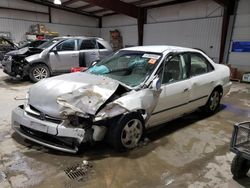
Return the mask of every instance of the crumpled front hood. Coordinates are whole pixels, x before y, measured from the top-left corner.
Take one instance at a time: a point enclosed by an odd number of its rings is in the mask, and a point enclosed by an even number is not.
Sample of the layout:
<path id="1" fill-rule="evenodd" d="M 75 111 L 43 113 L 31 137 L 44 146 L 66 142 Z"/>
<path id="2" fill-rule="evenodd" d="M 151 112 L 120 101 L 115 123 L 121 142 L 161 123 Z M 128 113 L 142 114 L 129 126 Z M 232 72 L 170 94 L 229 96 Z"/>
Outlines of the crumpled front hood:
<path id="1" fill-rule="evenodd" d="M 17 55 L 21 55 L 26 53 L 29 49 L 30 48 L 26 47 L 24 48 L 23 48 L 16 50 L 11 51 L 6 54 L 7 55 L 11 55 L 12 56 Z"/>
<path id="2" fill-rule="evenodd" d="M 41 57 L 41 53 L 37 54 L 36 54 L 26 57 L 25 60 L 29 62 L 36 61 L 38 61 Z"/>
<path id="3" fill-rule="evenodd" d="M 47 79 L 41 81 L 32 86 L 29 91 L 29 104 L 46 114 L 55 117 L 59 118 L 63 117 L 67 115 L 75 114 L 76 112 L 80 112 L 84 114 L 89 114 L 94 115 L 103 103 L 104 104 L 118 88 L 119 83 L 111 79 L 101 76 L 94 75 L 89 73 L 77 72 L 54 77 Z"/>

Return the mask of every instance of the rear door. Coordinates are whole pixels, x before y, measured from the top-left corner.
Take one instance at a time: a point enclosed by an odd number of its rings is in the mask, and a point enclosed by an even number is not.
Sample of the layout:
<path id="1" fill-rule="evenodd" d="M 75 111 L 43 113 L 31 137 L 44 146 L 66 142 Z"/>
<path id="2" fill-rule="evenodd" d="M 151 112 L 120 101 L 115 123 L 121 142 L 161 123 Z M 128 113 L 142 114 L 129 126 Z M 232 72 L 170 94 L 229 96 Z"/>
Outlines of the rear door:
<path id="1" fill-rule="evenodd" d="M 64 41 L 55 46 L 49 54 L 49 62 L 53 72 L 70 72 L 71 68 L 74 67 L 78 67 L 79 65 L 79 52 L 77 46 L 77 39 L 68 39 Z"/>
<path id="2" fill-rule="evenodd" d="M 97 43 L 95 39 L 83 39 L 80 46 L 80 61 L 79 63 L 80 67 L 88 67 L 90 66 L 92 62 L 99 60 L 99 52 Z"/>
<path id="3" fill-rule="evenodd" d="M 198 107 L 203 106 L 207 101 L 209 96 L 214 88 L 215 84 L 216 75 L 215 74 L 214 68 L 211 64 L 206 58 L 206 57 L 201 54 L 197 52 L 189 52 L 190 66 L 190 78 L 192 86 L 190 96 L 190 104 L 194 109 Z"/>
<path id="4" fill-rule="evenodd" d="M 190 94 L 191 84 L 187 72 L 188 70 L 182 54 L 177 54 L 172 57 L 168 60 L 167 58 L 164 63 L 163 68 L 159 73 L 162 79 L 162 91 L 160 95 L 158 103 L 149 121 L 149 125 L 152 126 L 165 122 L 180 116 L 185 113 L 189 111 L 188 107 L 188 103 Z"/>

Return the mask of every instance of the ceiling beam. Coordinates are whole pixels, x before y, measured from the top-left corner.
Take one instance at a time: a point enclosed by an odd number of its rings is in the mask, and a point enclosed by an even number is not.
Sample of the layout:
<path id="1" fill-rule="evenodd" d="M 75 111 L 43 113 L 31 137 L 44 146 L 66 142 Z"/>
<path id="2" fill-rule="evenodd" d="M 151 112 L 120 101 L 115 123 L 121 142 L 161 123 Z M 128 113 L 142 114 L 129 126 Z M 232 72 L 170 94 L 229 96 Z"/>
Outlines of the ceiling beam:
<path id="1" fill-rule="evenodd" d="M 114 13 L 108 13 L 101 16 L 103 17 L 110 16 L 117 15 L 117 13 L 113 12 Z"/>
<path id="2" fill-rule="evenodd" d="M 116 12 L 119 13 L 124 14 L 131 17 L 138 18 L 139 10 L 141 8 L 139 8 L 134 5 L 123 2 L 119 0 L 83 0 L 83 1 L 97 6 L 102 7 L 105 9 L 111 10 Z"/>
<path id="3" fill-rule="evenodd" d="M 194 0 L 175 0 L 167 2 L 154 5 L 146 6 L 145 8 L 151 9 L 152 8 L 157 8 L 165 6 L 169 6 L 179 4 L 185 3 L 193 1 L 196 1 Z"/>
<path id="4" fill-rule="evenodd" d="M 132 4 L 137 5 L 139 5 L 149 3 L 157 1 L 155 0 L 137 0 L 139 1 L 132 2 Z"/>
<path id="5" fill-rule="evenodd" d="M 94 7 L 96 5 L 87 4 L 89 5 L 80 6 L 82 7 L 77 7 L 78 10 L 82 10 Z"/>
<path id="6" fill-rule="evenodd" d="M 79 1 L 81 0 L 68 0 L 70 1 L 63 2 L 62 5 L 66 6 L 74 3 Z"/>
<path id="7" fill-rule="evenodd" d="M 49 13 L 49 12 L 35 11 L 22 9 L 16 8 L 4 7 L 0 7 L 0 9 L 10 10 L 19 11 L 33 13 L 43 14 L 48 15 Z"/>
<path id="8" fill-rule="evenodd" d="M 99 18 L 99 16 L 96 16 L 91 14 L 87 12 L 84 12 L 74 8 L 67 7 L 63 5 L 56 5 L 51 2 L 42 0 L 22 0 L 25 1 L 41 5 L 46 6 L 53 8 L 62 10 L 78 14 L 92 17 Z"/>
<path id="9" fill-rule="evenodd" d="M 109 11 L 108 9 L 100 9 L 98 10 L 89 12 L 92 14 L 96 14 L 104 12 Z"/>

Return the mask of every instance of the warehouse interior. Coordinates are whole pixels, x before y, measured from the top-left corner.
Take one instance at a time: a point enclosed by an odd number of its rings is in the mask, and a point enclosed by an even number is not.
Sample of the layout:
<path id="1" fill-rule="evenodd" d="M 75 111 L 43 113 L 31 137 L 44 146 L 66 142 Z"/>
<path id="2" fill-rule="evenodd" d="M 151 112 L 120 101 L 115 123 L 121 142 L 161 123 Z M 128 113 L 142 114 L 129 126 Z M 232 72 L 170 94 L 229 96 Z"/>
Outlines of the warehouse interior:
<path id="1" fill-rule="evenodd" d="M 194 112 L 149 130 L 145 138 L 140 142 L 138 147 L 130 151 L 118 153 L 104 143 L 88 144 L 77 154 L 71 154 L 52 150 L 34 143 L 19 136 L 11 128 L 11 113 L 14 108 L 22 104 L 27 92 L 34 84 L 29 80 L 8 75 L 3 71 L 0 62 L 0 188 L 33 187 L 132 187 L 183 187 L 194 188 L 198 187 L 231 188 L 250 187 L 250 172 L 240 180 L 233 177 L 231 166 L 235 154 L 229 150 L 235 123 L 250 122 L 250 0 L 244 0 L 0 0 L 0 43 L 2 38 L 8 39 L 18 47 L 25 43 L 40 39 L 48 41 L 58 37 L 91 37 L 100 38 L 109 43 L 114 52 L 123 48 L 152 45 L 165 45 L 186 47 L 200 50 L 217 64 L 223 64 L 230 68 L 231 89 L 221 100 L 221 105 L 217 113 L 211 116 L 205 116 L 199 112 Z M 69 173 L 76 168 L 83 170 L 74 176 Z M 247 132 L 250 139 L 250 123 Z M 243 164 L 250 167 L 250 162 Z M 248 151 L 250 161 L 250 147 Z"/>
<path id="2" fill-rule="evenodd" d="M 164 1 L 122 1 L 122 4 L 117 9 L 114 2 L 105 3 L 81 1 L 62 1 L 62 5 L 56 5 L 51 1 L 24 1 L 12 0 L 14 1 L 2 0 L 0 5 L 1 9 L 1 32 L 10 32 L 12 40 L 17 42 L 25 39 L 25 33 L 28 32 L 30 25 L 38 23 L 43 23 L 52 31 L 58 32 L 61 36 L 68 35 L 79 35 L 96 36 L 101 37 L 108 41 L 110 40 L 110 31 L 117 29 L 121 32 L 123 39 L 124 47 L 129 46 L 134 46 L 140 44 L 146 45 L 157 44 L 165 44 L 198 48 L 204 51 L 217 62 L 221 62 L 232 65 L 237 68 L 249 71 L 249 53 L 240 53 L 232 51 L 232 43 L 235 41 L 249 41 L 249 3 L 247 0 L 235 1 L 214 1 L 208 0 L 202 1 L 196 0 Z M 137 13 L 140 9 L 141 15 Z M 139 24 L 138 20 L 141 20 Z"/>

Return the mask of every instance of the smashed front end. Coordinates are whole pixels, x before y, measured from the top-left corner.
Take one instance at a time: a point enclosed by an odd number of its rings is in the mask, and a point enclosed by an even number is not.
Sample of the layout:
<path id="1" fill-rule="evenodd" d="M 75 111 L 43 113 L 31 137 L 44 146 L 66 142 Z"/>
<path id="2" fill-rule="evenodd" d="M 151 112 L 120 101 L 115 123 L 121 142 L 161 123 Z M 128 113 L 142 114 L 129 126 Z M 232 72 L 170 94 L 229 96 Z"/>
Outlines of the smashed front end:
<path id="1" fill-rule="evenodd" d="M 18 76 L 22 78 L 28 75 L 29 75 L 29 70 L 30 66 L 28 62 L 28 61 L 25 60 L 25 58 L 36 53 L 42 52 L 41 51 L 41 49 L 35 49 L 31 50 L 31 49 L 26 47 L 18 50 L 12 51 L 6 54 L 2 62 L 3 67 L 3 71 L 7 74 L 11 76 L 16 77 Z"/>
<path id="2" fill-rule="evenodd" d="M 25 61 L 25 57 L 15 56 L 5 56 L 3 62 L 2 61 L 3 68 L 5 73 L 11 76 L 16 77 L 18 76 L 22 78 L 28 74 L 29 65 L 27 61 Z"/>
<path id="3" fill-rule="evenodd" d="M 107 130 L 114 118 L 132 112 L 140 112 L 146 121 L 150 116 L 156 105 L 159 94 L 160 93 L 149 89 L 144 89 L 136 91 L 128 88 L 111 79 L 100 76 L 93 75 L 85 73 L 73 73 L 47 79 L 40 82 L 30 88 L 26 104 L 15 109 L 12 113 L 12 127 L 16 132 L 25 138 L 50 148 L 66 152 L 77 153 L 80 143 L 100 141 L 103 140 Z M 86 83 L 81 83 L 83 79 Z"/>

